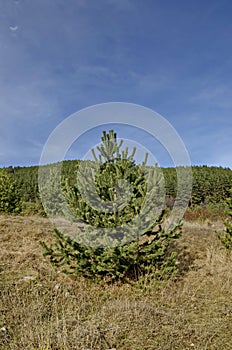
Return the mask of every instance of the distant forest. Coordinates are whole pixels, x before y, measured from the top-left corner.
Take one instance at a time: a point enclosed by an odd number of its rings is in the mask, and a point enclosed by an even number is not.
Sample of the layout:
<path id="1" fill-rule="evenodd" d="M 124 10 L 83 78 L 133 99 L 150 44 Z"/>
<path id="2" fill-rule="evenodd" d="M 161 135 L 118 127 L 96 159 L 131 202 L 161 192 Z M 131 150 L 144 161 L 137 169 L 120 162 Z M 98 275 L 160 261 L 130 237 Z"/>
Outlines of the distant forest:
<path id="1" fill-rule="evenodd" d="M 193 166 L 192 169 L 193 178 L 192 193 L 191 198 L 189 203 L 189 207 L 202 206 L 206 206 L 210 204 L 219 204 L 224 202 L 230 195 L 230 191 L 232 187 L 232 170 L 228 168 L 205 166 Z M 41 214 L 43 211 L 40 199 L 38 187 L 38 166 L 33 166 L 29 167 L 9 167 L 4 169 L 16 185 L 18 195 L 20 198 L 21 206 L 20 211 L 27 211 L 32 214 L 37 212 Z M 166 203 L 171 208 L 174 203 L 177 189 L 177 178 L 175 168 L 162 168 L 165 181 L 166 193 Z M 62 163 L 62 180 L 68 179 L 75 185 L 77 170 L 81 160 L 67 160 Z M 53 165 L 48 165 L 48 167 L 53 167 Z"/>

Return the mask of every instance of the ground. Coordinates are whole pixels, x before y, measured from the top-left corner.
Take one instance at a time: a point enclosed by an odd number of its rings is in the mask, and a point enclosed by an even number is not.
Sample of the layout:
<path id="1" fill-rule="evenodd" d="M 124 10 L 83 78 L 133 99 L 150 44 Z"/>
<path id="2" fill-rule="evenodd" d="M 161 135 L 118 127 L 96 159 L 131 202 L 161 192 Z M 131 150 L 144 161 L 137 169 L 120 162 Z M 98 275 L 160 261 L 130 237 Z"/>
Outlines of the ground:
<path id="1" fill-rule="evenodd" d="M 224 249 L 215 234 L 215 230 L 222 230 L 223 226 L 220 222 L 213 223 L 185 222 L 183 228 L 183 235 L 173 248 L 178 252 L 178 265 L 180 272 L 175 279 L 164 282 L 152 282 L 145 279 L 139 283 L 125 284 L 107 284 L 103 282 L 99 285 L 73 276 L 67 276 L 50 266 L 49 262 L 42 255 L 42 249 L 39 240 L 52 241 L 53 231 L 51 223 L 46 218 L 32 217 L 8 216 L 2 215 L 0 219 L 1 251 L 0 262 L 0 349 L 57 350 L 98 350 L 115 349 L 120 350 L 189 349 L 230 350 L 232 346 L 231 336 L 232 332 L 232 255 Z"/>

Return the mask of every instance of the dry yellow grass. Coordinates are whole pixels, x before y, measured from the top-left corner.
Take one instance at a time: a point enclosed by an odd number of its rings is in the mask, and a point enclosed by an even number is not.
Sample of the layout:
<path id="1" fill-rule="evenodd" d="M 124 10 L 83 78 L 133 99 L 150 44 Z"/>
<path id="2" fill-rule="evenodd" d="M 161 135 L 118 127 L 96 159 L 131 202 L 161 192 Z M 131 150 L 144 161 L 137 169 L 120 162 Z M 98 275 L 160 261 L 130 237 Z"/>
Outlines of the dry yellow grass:
<path id="1" fill-rule="evenodd" d="M 231 266 L 232 256 L 227 253 L 215 236 L 214 230 L 222 228 L 220 224 L 207 224 L 185 223 L 183 236 L 174 247 L 179 253 L 180 275 L 175 280 L 166 282 L 152 282 L 144 281 L 132 284 L 97 285 L 76 277 L 64 275 L 50 266 L 48 261 L 43 258 L 39 240 L 51 241 L 53 234 L 52 226 L 47 219 L 35 217 L 0 216 L 1 253 L 0 260 L 0 287 L 1 291 L 0 308 L 0 349 L 9 349 L 47 350 L 52 349 L 104 350 L 108 349 L 129 350 L 179 349 L 232 350 L 232 271 Z"/>

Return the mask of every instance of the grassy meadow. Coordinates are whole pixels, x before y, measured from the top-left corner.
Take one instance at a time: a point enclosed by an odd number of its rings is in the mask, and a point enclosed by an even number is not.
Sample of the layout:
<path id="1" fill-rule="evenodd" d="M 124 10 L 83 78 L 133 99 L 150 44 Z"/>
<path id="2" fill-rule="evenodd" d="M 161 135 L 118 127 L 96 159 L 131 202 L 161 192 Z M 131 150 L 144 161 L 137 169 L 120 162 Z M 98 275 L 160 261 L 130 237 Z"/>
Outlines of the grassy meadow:
<path id="1" fill-rule="evenodd" d="M 221 221 L 214 222 L 208 221 L 203 222 L 193 221 L 184 223 L 182 237 L 174 243 L 173 249 L 178 252 L 179 275 L 168 281 L 151 281 L 144 279 L 138 282 L 110 284 L 106 282 L 96 284 L 78 277 L 65 275 L 51 266 L 48 260 L 43 257 L 39 241 L 43 240 L 48 243 L 53 240 L 53 228 L 48 219 L 35 216 L 15 216 L 1 215 L 0 220 L 1 248 L 0 267 L 0 350 L 20 349 L 31 350 L 114 350 L 167 350 L 171 349 L 230 350 L 232 346 L 232 271 L 231 267 L 232 255 L 225 250 L 215 234 L 215 230 L 224 230 Z"/>

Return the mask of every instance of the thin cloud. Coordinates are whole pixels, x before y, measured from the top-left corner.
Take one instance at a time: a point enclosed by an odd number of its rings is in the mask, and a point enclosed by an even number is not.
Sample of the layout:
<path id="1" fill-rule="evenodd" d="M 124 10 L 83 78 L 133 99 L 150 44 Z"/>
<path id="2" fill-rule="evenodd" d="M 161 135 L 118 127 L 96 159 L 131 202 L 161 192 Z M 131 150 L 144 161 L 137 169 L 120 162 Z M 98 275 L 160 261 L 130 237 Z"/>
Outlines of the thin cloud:
<path id="1" fill-rule="evenodd" d="M 14 32 L 18 30 L 18 26 L 11 26 L 9 27 L 12 32 Z"/>
<path id="2" fill-rule="evenodd" d="M 196 95 L 192 98 L 193 103 L 194 102 L 198 102 L 196 101 L 204 102 L 213 106 L 227 109 L 231 109 L 232 107 L 232 86 L 230 85 L 221 84 L 214 86 L 209 86 L 203 89 Z"/>

